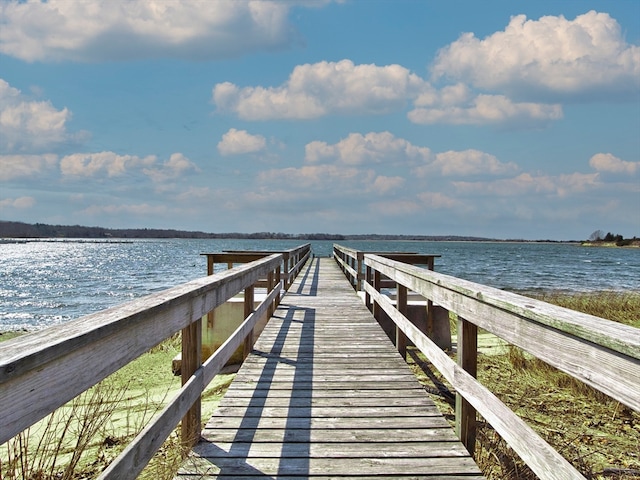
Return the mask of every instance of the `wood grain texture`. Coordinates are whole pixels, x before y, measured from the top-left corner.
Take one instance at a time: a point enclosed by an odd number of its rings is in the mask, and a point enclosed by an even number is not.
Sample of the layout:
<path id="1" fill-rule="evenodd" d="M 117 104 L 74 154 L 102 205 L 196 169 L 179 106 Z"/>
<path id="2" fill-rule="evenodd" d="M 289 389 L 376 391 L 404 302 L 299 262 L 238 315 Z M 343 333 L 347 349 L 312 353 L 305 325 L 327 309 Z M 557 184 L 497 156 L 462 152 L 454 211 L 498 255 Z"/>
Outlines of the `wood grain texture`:
<path id="1" fill-rule="evenodd" d="M 261 260 L 218 274 L 201 278 L 155 294 L 57 326 L 19 337 L 3 343 L 0 349 L 0 410 L 2 414 L 0 433 L 1 444 L 153 347 L 198 319 L 280 265 L 281 255 L 275 254 Z"/>
<path id="2" fill-rule="evenodd" d="M 181 469 L 177 478 L 184 479 L 200 476 L 204 478 L 421 478 L 425 476 L 446 479 L 483 479 L 476 465 L 387 337 L 353 290 L 335 262 L 330 259 L 314 259 L 285 295 L 203 432 L 203 437 Z"/>
<path id="3" fill-rule="evenodd" d="M 608 395 L 635 410 L 640 410 L 640 329 L 553 305 L 501 290 L 404 264 L 396 263 L 379 256 L 365 254 L 365 264 L 400 283 L 415 292 L 482 328 L 519 347 L 544 361 Z"/>

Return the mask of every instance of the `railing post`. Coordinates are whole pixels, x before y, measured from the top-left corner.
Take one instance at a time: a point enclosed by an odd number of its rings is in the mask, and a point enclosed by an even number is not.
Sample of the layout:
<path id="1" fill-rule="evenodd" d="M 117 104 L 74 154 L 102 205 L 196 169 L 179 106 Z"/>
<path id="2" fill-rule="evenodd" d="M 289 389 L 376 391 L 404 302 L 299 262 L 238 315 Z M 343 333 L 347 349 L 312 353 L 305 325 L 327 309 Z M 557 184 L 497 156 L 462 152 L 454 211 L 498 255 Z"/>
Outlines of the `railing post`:
<path id="1" fill-rule="evenodd" d="M 373 281 L 374 279 L 373 285 L 376 291 L 381 292 L 381 274 L 378 270 L 374 270 L 373 277 Z M 372 312 L 375 319 L 380 323 L 381 319 L 381 308 L 375 300 L 372 304 Z"/>
<path id="2" fill-rule="evenodd" d="M 289 285 L 290 279 L 289 277 L 290 273 L 290 253 L 288 252 L 284 252 L 283 254 L 284 278 L 284 286 L 285 290 L 288 290 L 290 283 Z"/>
<path id="3" fill-rule="evenodd" d="M 407 287 L 396 282 L 397 289 L 396 302 L 397 310 L 406 317 L 408 309 L 407 306 Z M 406 359 L 407 337 L 397 325 L 395 326 L 396 346 L 403 359 Z"/>
<path id="4" fill-rule="evenodd" d="M 365 280 L 369 285 L 373 285 L 372 270 L 371 266 L 366 266 Z M 372 307 L 370 294 L 365 290 L 365 304 L 368 309 L 372 312 L 373 311 L 373 307 Z"/>
<path id="5" fill-rule="evenodd" d="M 186 383 L 193 374 L 202 364 L 202 330 L 201 319 L 198 319 L 182 330 L 182 352 L 181 375 L 182 386 Z M 189 448 L 197 443 L 200 435 L 201 423 L 201 398 L 199 397 L 183 418 L 181 424 L 181 440 L 183 445 Z"/>
<path id="6" fill-rule="evenodd" d="M 274 273 L 275 272 L 271 271 L 268 273 L 267 282 L 267 294 L 269 294 L 273 288 L 274 286 Z M 271 303 L 268 308 L 267 313 L 267 318 L 271 318 L 275 310 L 274 307 L 274 303 Z"/>
<path id="7" fill-rule="evenodd" d="M 475 378 L 477 375 L 477 326 L 474 324 L 458 316 L 457 335 L 457 363 L 467 372 Z M 456 395 L 456 432 L 459 438 L 470 454 L 474 454 L 476 437 L 476 410 L 458 392 Z"/>
<path id="8" fill-rule="evenodd" d="M 254 293 L 255 289 L 253 284 L 250 286 L 245 288 L 244 295 L 244 316 L 245 320 L 249 317 L 254 310 Z M 253 329 L 247 336 L 244 341 L 243 348 L 243 358 L 246 359 L 253 347 Z"/>
<path id="9" fill-rule="evenodd" d="M 358 250 L 357 255 L 357 276 L 356 291 L 359 291 L 358 292 L 362 290 L 362 267 L 363 263 L 364 253 Z"/>
<path id="10" fill-rule="evenodd" d="M 276 285 L 280 285 L 281 279 L 281 268 L 279 265 L 276 269 L 275 274 L 275 282 L 274 286 Z M 280 296 L 281 292 L 280 291 L 276 297 L 275 296 L 274 303 L 274 311 L 278 306 L 280 302 Z"/>
<path id="11" fill-rule="evenodd" d="M 424 334 L 430 338 L 434 338 L 434 333 L 435 325 L 434 327 L 435 320 L 433 306 L 433 302 L 431 299 L 427 299 L 427 315 L 425 329 Z M 429 256 L 427 259 L 427 269 L 433 271 L 434 269 L 435 262 L 433 256 Z"/>

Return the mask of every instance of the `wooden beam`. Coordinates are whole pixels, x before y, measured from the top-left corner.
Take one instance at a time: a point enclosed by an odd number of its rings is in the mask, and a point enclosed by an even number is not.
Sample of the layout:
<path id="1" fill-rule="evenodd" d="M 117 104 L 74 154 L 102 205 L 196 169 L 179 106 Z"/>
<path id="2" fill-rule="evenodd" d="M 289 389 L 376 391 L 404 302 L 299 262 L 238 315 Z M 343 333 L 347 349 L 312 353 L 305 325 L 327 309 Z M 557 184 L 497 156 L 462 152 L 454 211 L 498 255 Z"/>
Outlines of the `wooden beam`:
<path id="1" fill-rule="evenodd" d="M 477 379 L 477 326 L 472 323 L 465 320 L 461 317 L 458 317 L 457 340 L 457 364 L 473 377 Z M 476 434 L 476 410 L 460 393 L 456 393 L 456 432 L 458 437 L 465 446 L 469 453 L 473 455 L 475 450 Z"/>

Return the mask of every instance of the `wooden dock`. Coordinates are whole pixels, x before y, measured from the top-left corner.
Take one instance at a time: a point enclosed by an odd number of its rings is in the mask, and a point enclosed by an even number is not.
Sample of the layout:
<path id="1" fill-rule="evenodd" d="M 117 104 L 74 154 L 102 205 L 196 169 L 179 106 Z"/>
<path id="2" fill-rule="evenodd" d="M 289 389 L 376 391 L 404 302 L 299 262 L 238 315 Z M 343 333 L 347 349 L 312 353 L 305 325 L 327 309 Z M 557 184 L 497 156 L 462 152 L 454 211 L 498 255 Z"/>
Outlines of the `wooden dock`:
<path id="1" fill-rule="evenodd" d="M 392 344 L 352 288 L 334 260 L 321 258 L 310 261 L 286 294 L 202 434 L 201 440 L 181 469 L 177 478 L 405 478 L 478 479 L 483 478 L 477 466 Z"/>

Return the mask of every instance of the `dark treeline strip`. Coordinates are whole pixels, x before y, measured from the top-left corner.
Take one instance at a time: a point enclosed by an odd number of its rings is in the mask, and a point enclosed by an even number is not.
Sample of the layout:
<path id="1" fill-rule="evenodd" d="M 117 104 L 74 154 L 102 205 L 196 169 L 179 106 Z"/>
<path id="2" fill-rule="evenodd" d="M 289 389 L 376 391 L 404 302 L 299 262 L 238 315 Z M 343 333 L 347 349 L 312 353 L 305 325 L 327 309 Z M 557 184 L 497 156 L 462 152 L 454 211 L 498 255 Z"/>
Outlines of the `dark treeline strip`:
<path id="1" fill-rule="evenodd" d="M 502 241 L 497 239 L 468 236 L 438 236 L 416 235 L 368 234 L 350 235 L 323 233 L 292 234 L 267 232 L 245 233 L 234 232 L 226 233 L 209 233 L 197 231 L 186 231 L 171 229 L 152 229 L 148 228 L 116 229 L 75 225 L 70 226 L 66 225 L 31 224 L 9 221 L 0 221 L 0 238 L 19 238 L 28 239 L 51 238 L 114 239 L 173 239 L 177 238 L 202 239 L 267 239 L 284 240 L 288 239 L 299 240 L 329 240 L 338 241 L 353 240 L 438 241 Z M 509 239 L 508 241 L 525 241 L 523 240 Z M 538 240 L 546 242 L 554 242 L 551 240 Z"/>

